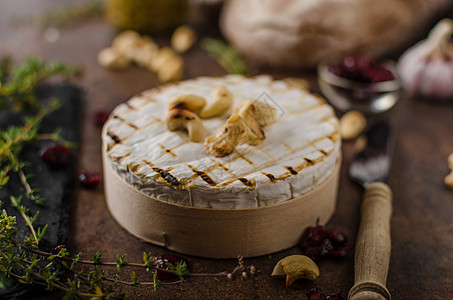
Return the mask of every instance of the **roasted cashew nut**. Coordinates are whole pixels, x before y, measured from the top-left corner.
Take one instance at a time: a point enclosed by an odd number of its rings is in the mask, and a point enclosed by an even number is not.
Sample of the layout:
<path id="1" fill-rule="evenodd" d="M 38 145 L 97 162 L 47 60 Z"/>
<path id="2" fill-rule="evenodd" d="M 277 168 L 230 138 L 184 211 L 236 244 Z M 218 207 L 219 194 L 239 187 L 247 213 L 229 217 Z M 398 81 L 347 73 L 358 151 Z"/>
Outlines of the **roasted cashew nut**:
<path id="1" fill-rule="evenodd" d="M 203 139 L 204 133 L 204 127 L 202 122 L 200 118 L 194 113 L 188 110 L 184 109 L 176 108 L 172 108 L 169 112 L 166 118 L 166 122 L 168 130 L 172 131 L 183 130 L 187 130 L 190 140 L 194 142 L 199 142 Z"/>
<path id="2" fill-rule="evenodd" d="M 343 139 L 353 139 L 357 137 L 365 128 L 367 123 L 366 117 L 360 111 L 351 110 L 342 116 L 340 120 L 340 133 Z"/>
<path id="3" fill-rule="evenodd" d="M 253 139 L 251 139 L 247 142 L 252 145 L 257 145 L 262 142 L 265 138 L 265 135 L 263 130 L 261 126 L 256 119 L 256 106 L 252 103 L 247 103 L 247 104 L 243 106 L 239 109 L 238 114 L 244 121 L 245 124 L 248 128 L 253 134 L 248 136 L 255 137 L 257 138 Z"/>
<path id="4" fill-rule="evenodd" d="M 253 116 L 260 126 L 264 127 L 274 123 L 276 119 L 276 111 L 274 107 L 268 104 L 255 99 L 247 99 L 236 103 L 233 107 L 233 114 L 241 114 L 240 111 L 249 106 L 253 106 Z"/>
<path id="5" fill-rule="evenodd" d="M 196 40 L 196 34 L 194 30 L 190 27 L 185 25 L 178 27 L 173 33 L 171 38 L 171 42 L 172 48 L 181 53 L 185 52 L 190 49 L 195 42 Z"/>
<path id="6" fill-rule="evenodd" d="M 228 90 L 225 86 L 221 86 L 214 88 L 211 94 L 211 102 L 203 108 L 200 114 L 200 118 L 210 118 L 222 115 L 230 108 L 233 102 L 233 96 Z"/>
<path id="7" fill-rule="evenodd" d="M 197 114 L 204 108 L 206 104 L 206 100 L 203 97 L 191 94 L 184 94 L 177 96 L 169 102 L 169 110 L 175 109 L 183 109 L 188 110 Z"/>
<path id="8" fill-rule="evenodd" d="M 213 155 L 217 157 L 222 157 L 228 155 L 232 153 L 239 143 L 246 143 L 252 145 L 256 145 L 263 141 L 252 132 L 243 119 L 238 115 L 232 115 L 226 122 L 216 135 L 207 137 L 204 144 L 208 152 Z"/>
<path id="9" fill-rule="evenodd" d="M 319 269 L 315 262 L 308 257 L 303 255 L 290 255 L 280 260 L 275 266 L 271 276 L 286 276 L 286 287 L 289 287 L 295 280 L 300 279 L 305 279 L 314 280 L 320 275 Z"/>
<path id="10" fill-rule="evenodd" d="M 204 145 L 208 152 L 212 155 L 218 157 L 222 157 L 231 154 L 239 143 L 241 138 L 244 134 L 246 130 L 244 123 L 241 117 L 237 115 L 232 115 L 226 122 L 223 127 L 219 130 L 217 134 L 213 136 L 208 136 L 205 140 Z"/>

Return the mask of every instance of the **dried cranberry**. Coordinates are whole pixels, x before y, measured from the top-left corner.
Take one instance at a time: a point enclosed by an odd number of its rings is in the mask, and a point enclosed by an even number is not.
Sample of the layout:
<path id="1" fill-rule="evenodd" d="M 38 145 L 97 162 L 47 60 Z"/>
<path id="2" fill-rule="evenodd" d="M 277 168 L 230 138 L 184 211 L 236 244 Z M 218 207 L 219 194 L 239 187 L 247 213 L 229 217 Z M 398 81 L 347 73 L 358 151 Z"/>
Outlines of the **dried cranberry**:
<path id="1" fill-rule="evenodd" d="M 93 115 L 93 120 L 96 126 L 102 127 L 109 117 L 110 113 L 108 111 L 99 109 L 101 110 L 96 110 Z"/>
<path id="2" fill-rule="evenodd" d="M 311 247 L 319 244 L 324 238 L 324 232 L 325 234 L 324 226 L 311 226 L 306 228 L 303 234 L 301 239 L 303 248 L 304 247 Z"/>
<path id="3" fill-rule="evenodd" d="M 56 145 L 52 145 L 48 146 L 43 150 L 41 152 L 41 157 L 47 164 L 53 168 L 60 168 L 66 166 L 69 162 L 72 155 L 71 150 L 67 147 L 63 145 L 58 144 Z"/>
<path id="4" fill-rule="evenodd" d="M 381 67 L 380 67 L 368 71 L 367 76 L 370 80 L 372 82 L 380 82 L 393 80 L 394 78 L 393 74 L 388 70 Z"/>
<path id="5" fill-rule="evenodd" d="M 343 243 L 347 241 L 347 238 L 345 234 L 339 230 L 332 228 L 325 228 L 325 232 L 326 236 L 327 237 L 333 241 L 339 243 Z"/>
<path id="6" fill-rule="evenodd" d="M 324 294 L 323 294 L 319 288 L 315 287 L 316 288 L 311 288 L 306 294 L 308 300 L 325 300 L 326 298 Z"/>
<path id="7" fill-rule="evenodd" d="M 308 300 L 346 300 L 342 297 L 341 292 L 342 291 L 336 291 L 326 296 L 323 294 L 319 288 L 315 287 L 316 288 L 312 288 L 307 292 L 306 296 L 308 297 Z"/>
<path id="8" fill-rule="evenodd" d="M 338 76 L 357 81 L 367 83 L 372 83 L 393 80 L 394 76 L 391 71 L 390 71 L 377 61 L 374 57 L 370 56 L 365 56 L 351 55 L 344 58 L 340 63 L 329 66 L 330 71 Z"/>
<path id="9" fill-rule="evenodd" d="M 300 246 L 304 254 L 312 259 L 317 260 L 323 257 L 345 257 L 352 247 L 347 244 L 347 236 L 342 232 L 333 228 L 327 228 L 318 224 L 317 226 L 311 226 L 306 228 L 303 233 L 300 242 Z"/>
<path id="10" fill-rule="evenodd" d="M 59 245 L 55 247 L 53 251 L 53 252 L 58 254 L 61 250 L 65 249 L 67 247 L 64 245 Z"/>
<path id="11" fill-rule="evenodd" d="M 84 171 L 80 173 L 78 178 L 81 185 L 87 188 L 93 188 L 97 187 L 101 179 L 101 175 L 97 173 L 90 173 L 86 171 Z"/>
<path id="12" fill-rule="evenodd" d="M 168 272 L 163 271 L 162 269 L 167 270 L 172 270 L 172 268 L 167 265 L 167 263 L 171 264 L 171 265 L 176 267 L 177 263 L 185 260 L 181 257 L 177 255 L 171 254 L 163 254 L 165 255 L 156 256 L 154 257 L 155 265 L 158 268 L 162 270 L 157 270 L 157 277 L 160 279 L 165 279 L 176 278 L 177 276 L 176 274 Z"/>
<path id="13" fill-rule="evenodd" d="M 338 247 L 331 252 L 331 256 L 336 257 L 345 257 L 347 254 L 352 248 L 350 245 L 348 245 L 344 247 Z"/>
<path id="14" fill-rule="evenodd" d="M 326 297 L 325 299 L 328 300 L 344 300 L 344 298 L 341 294 L 341 291 L 336 291 L 327 296 Z"/>

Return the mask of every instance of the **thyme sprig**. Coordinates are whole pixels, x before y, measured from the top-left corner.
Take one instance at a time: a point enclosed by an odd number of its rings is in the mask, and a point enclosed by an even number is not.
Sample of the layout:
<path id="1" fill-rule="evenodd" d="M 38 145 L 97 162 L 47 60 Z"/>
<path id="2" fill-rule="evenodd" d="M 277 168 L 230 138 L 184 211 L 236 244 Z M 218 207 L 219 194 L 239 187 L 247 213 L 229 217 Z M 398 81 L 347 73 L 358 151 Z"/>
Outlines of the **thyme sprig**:
<path id="1" fill-rule="evenodd" d="M 0 60 L 0 110 L 20 111 L 23 116 L 22 125 L 10 126 L 5 130 L 0 130 L 0 189 L 7 185 L 11 177 L 17 174 L 26 193 L 18 197 L 10 196 L 10 203 L 21 215 L 32 234 L 26 243 L 36 248 L 47 228 L 36 230 L 32 225 L 40 212 L 36 212 L 31 218 L 29 209 L 22 203 L 24 196 L 39 205 L 44 205 L 44 200 L 39 194 L 39 190 L 32 188 L 28 180 L 33 174 L 27 174 L 26 169 L 29 163 L 22 161 L 21 154 L 24 145 L 44 138 L 62 142 L 59 131 L 49 134 L 38 134 L 43 118 L 60 107 L 60 103 L 56 100 L 45 106 L 38 101 L 36 93 L 39 84 L 51 76 L 58 75 L 65 77 L 81 74 L 81 69 L 67 66 L 59 62 L 49 63 L 37 58 L 29 58 L 22 62 L 14 65 L 11 58 L 7 57 Z"/>
<path id="2" fill-rule="evenodd" d="M 34 111 L 40 108 L 40 104 L 37 99 L 37 95 L 36 91 L 39 84 L 44 80 L 54 75 L 58 75 L 67 78 L 80 75 L 83 70 L 79 67 L 74 67 L 68 66 L 60 62 L 56 62 L 48 63 L 41 59 L 33 57 L 29 57 L 24 61 L 14 65 L 11 58 L 7 57 L 0 60 L 0 110 L 11 109 L 15 111 L 23 110 Z"/>
<path id="3" fill-rule="evenodd" d="M 236 50 L 229 45 L 218 39 L 206 38 L 201 41 L 201 47 L 207 51 L 228 73 L 233 74 L 238 74 L 245 75 L 247 72 L 247 64 L 243 60 Z"/>
<path id="4" fill-rule="evenodd" d="M 39 127 L 44 117 L 52 111 L 59 107 L 59 102 L 53 102 L 49 107 L 41 107 L 37 113 L 33 116 L 28 116 L 24 118 L 24 124 L 21 126 L 10 126 L 4 131 L 0 131 L 0 189 L 8 183 L 12 172 L 18 174 L 22 183 L 25 188 L 27 197 L 39 205 L 43 205 L 44 201 L 38 194 L 39 191 L 31 188 L 28 180 L 31 175 L 25 173 L 25 169 L 28 164 L 21 160 L 20 155 L 24 145 L 33 141 L 37 140 Z"/>
<path id="5" fill-rule="evenodd" d="M 240 274 L 243 278 L 256 273 L 255 266 L 246 266 L 242 257 L 238 257 L 238 266 L 231 272 L 226 271 L 215 273 L 190 273 L 185 261 L 178 262 L 175 266 L 167 264 L 170 270 L 157 267 L 154 257 L 151 253 L 143 252 L 143 263 L 131 262 L 126 261 L 126 254 L 117 256 L 116 261 L 111 262 L 103 261 L 101 252 L 92 254 L 91 260 L 83 259 L 83 254 L 79 253 L 72 257 L 66 248 L 62 248 L 57 254 L 49 253 L 16 240 L 16 217 L 9 216 L 4 209 L 0 217 L 0 271 L 9 277 L 13 277 L 25 284 L 34 284 L 46 286 L 49 290 L 56 289 L 64 291 L 67 299 L 77 296 L 94 298 L 99 299 L 121 297 L 127 296 L 122 287 L 127 286 L 134 288 L 150 286 L 156 289 L 160 286 L 182 283 L 186 277 L 197 277 L 201 276 L 214 277 L 221 277 L 232 279 L 234 275 Z M 151 280 L 147 281 L 140 281 L 133 270 L 130 277 L 126 279 L 122 272 L 126 268 L 133 268 L 145 270 Z M 175 281 L 161 282 L 157 275 L 157 271 L 172 274 L 180 278 Z M 113 275 L 108 276 L 105 268 L 116 270 Z M 66 272 L 61 272 L 61 266 Z M 88 264 L 88 268 L 83 267 Z"/>

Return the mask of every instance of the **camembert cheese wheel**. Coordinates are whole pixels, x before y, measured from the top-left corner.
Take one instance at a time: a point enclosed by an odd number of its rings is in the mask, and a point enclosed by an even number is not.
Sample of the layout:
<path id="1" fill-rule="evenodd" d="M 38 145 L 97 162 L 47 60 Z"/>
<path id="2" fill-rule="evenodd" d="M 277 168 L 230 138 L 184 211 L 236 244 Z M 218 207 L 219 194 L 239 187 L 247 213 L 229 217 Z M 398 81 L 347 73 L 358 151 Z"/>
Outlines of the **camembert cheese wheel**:
<path id="1" fill-rule="evenodd" d="M 145 91 L 115 108 L 103 129 L 103 151 L 112 167 L 126 182 L 142 192 L 158 199 L 172 203 L 203 208 L 234 209 L 268 206 L 298 197 L 314 189 L 331 174 L 340 158 L 341 141 L 338 121 L 331 106 L 322 99 L 306 90 L 297 88 L 283 80 L 274 80 L 267 75 L 250 78 L 234 75 L 222 77 L 203 77 L 166 85 Z M 192 142 L 186 131 L 168 131 L 165 119 L 170 101 L 181 94 L 191 94 L 204 97 L 209 105 L 212 90 L 221 86 L 225 87 L 233 96 L 234 103 L 248 99 L 254 99 L 269 106 L 275 113 L 275 122 L 263 128 L 265 139 L 257 145 L 239 143 L 232 153 L 223 157 L 215 157 L 207 151 L 203 142 Z M 204 138 L 216 134 L 232 113 L 231 109 L 220 116 L 202 120 L 204 128 Z"/>

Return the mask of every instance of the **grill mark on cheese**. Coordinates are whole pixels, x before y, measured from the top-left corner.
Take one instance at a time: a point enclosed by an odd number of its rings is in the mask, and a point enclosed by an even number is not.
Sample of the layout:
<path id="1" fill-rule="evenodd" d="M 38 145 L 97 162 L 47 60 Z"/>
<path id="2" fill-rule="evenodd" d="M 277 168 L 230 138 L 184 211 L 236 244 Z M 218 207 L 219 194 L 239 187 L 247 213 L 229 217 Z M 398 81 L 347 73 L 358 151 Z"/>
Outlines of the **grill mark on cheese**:
<path id="1" fill-rule="evenodd" d="M 167 171 L 159 168 L 157 167 L 153 167 L 153 170 L 158 173 L 159 173 L 162 178 L 173 186 L 177 187 L 181 185 L 177 178 L 172 175 Z"/>
<path id="2" fill-rule="evenodd" d="M 122 156 L 117 157 L 117 161 L 120 162 L 124 160 L 126 158 L 132 155 L 130 154 L 132 153 L 128 153 Z"/>
<path id="3" fill-rule="evenodd" d="M 237 153 L 237 157 L 238 157 L 244 160 L 251 165 L 254 165 L 254 163 L 244 155 L 241 153 Z"/>
<path id="4" fill-rule="evenodd" d="M 296 175 L 299 173 L 295 170 L 290 166 L 285 166 L 285 167 L 292 175 Z"/>
<path id="5" fill-rule="evenodd" d="M 123 123 L 124 123 L 129 126 L 137 130 L 140 129 L 139 127 L 132 123 L 128 122 L 123 118 L 117 115 L 114 115 L 113 118 L 118 120 Z"/>
<path id="6" fill-rule="evenodd" d="M 232 174 L 228 172 L 230 171 L 229 168 L 224 165 L 224 164 L 216 162 L 216 166 L 220 167 L 225 171 L 231 175 Z"/>
<path id="7" fill-rule="evenodd" d="M 269 180 L 273 183 L 277 181 L 277 180 L 274 175 L 269 173 L 261 172 L 262 174 L 269 178 Z"/>
<path id="8" fill-rule="evenodd" d="M 283 141 L 279 141 L 280 144 L 284 146 L 287 150 L 291 151 L 292 150 L 290 146 L 284 142 Z"/>
<path id="9" fill-rule="evenodd" d="M 108 131 L 107 134 L 115 143 L 115 144 L 119 144 L 122 143 L 121 139 L 115 134 L 112 132 Z"/>
<path id="10" fill-rule="evenodd" d="M 140 93 L 135 97 L 139 98 L 143 98 L 148 102 L 156 103 L 158 102 L 155 98 L 151 97 L 156 93 L 148 91 L 144 91 Z"/>
<path id="11" fill-rule="evenodd" d="M 158 143 L 158 147 L 159 146 L 167 153 L 174 157 L 178 157 L 177 156 L 173 151 L 172 153 L 172 149 L 170 149 L 160 143 Z"/>
<path id="12" fill-rule="evenodd" d="M 143 160 L 143 161 L 145 164 L 150 166 L 151 167 L 155 166 L 154 163 L 146 160 Z"/>
<path id="13" fill-rule="evenodd" d="M 241 177 L 236 179 L 238 180 L 244 184 L 246 186 L 254 188 L 256 186 L 256 182 L 251 180 L 246 179 L 246 178 Z"/>
<path id="14" fill-rule="evenodd" d="M 329 155 L 328 154 L 327 152 L 321 149 L 319 149 L 317 150 L 325 156 Z"/>
<path id="15" fill-rule="evenodd" d="M 313 165 L 314 164 L 313 160 L 306 158 L 303 159 L 309 164 L 307 165 Z"/>
<path id="16" fill-rule="evenodd" d="M 136 110 L 136 108 L 132 106 L 129 102 L 130 101 L 127 101 L 123 103 L 131 110 Z"/>
<path id="17" fill-rule="evenodd" d="M 262 152 L 264 154 L 269 158 L 273 160 L 275 160 L 275 159 L 272 155 L 265 151 L 260 147 L 256 147 L 256 150 L 258 150 Z"/>
<path id="18" fill-rule="evenodd" d="M 293 149 L 288 146 L 288 153 L 285 153 L 284 156 L 289 156 L 304 149 L 311 146 L 312 147 L 316 148 L 314 144 L 326 138 L 327 137 L 322 137 L 315 140 L 311 141 L 305 145 L 297 148 Z M 253 173 L 259 170 L 275 164 L 276 160 L 283 159 L 279 157 L 275 158 L 274 159 L 274 160 L 263 163 L 264 164 L 256 165 L 251 171 L 250 169 L 249 173 Z M 297 169 L 299 168 L 296 168 L 298 172 L 304 168 Z M 281 145 L 285 145 L 285 143 L 280 141 Z M 231 162 L 235 159 L 232 159 L 232 160 L 228 162 Z M 262 150 L 262 152 L 267 152 L 263 150 Z M 249 152 L 245 153 L 246 154 Z"/>
<path id="19" fill-rule="evenodd" d="M 199 176 L 207 183 L 210 185 L 211 185 L 215 186 L 216 184 L 208 174 L 204 171 L 202 171 L 198 170 L 191 165 L 187 165 L 195 174 L 195 178 Z"/>
<path id="20" fill-rule="evenodd" d="M 340 132 L 336 131 L 331 134 L 326 137 L 332 141 L 332 142 L 336 143 L 338 141 L 339 137 L 339 133 Z"/>
<path id="21" fill-rule="evenodd" d="M 249 180 L 243 177 L 235 177 L 237 178 L 232 178 L 223 182 L 219 184 L 217 184 L 217 187 L 220 187 L 227 186 L 234 182 L 235 181 L 239 181 L 245 185 L 249 187 L 255 188 L 254 187 L 256 186 L 256 182 L 253 180 Z"/>

